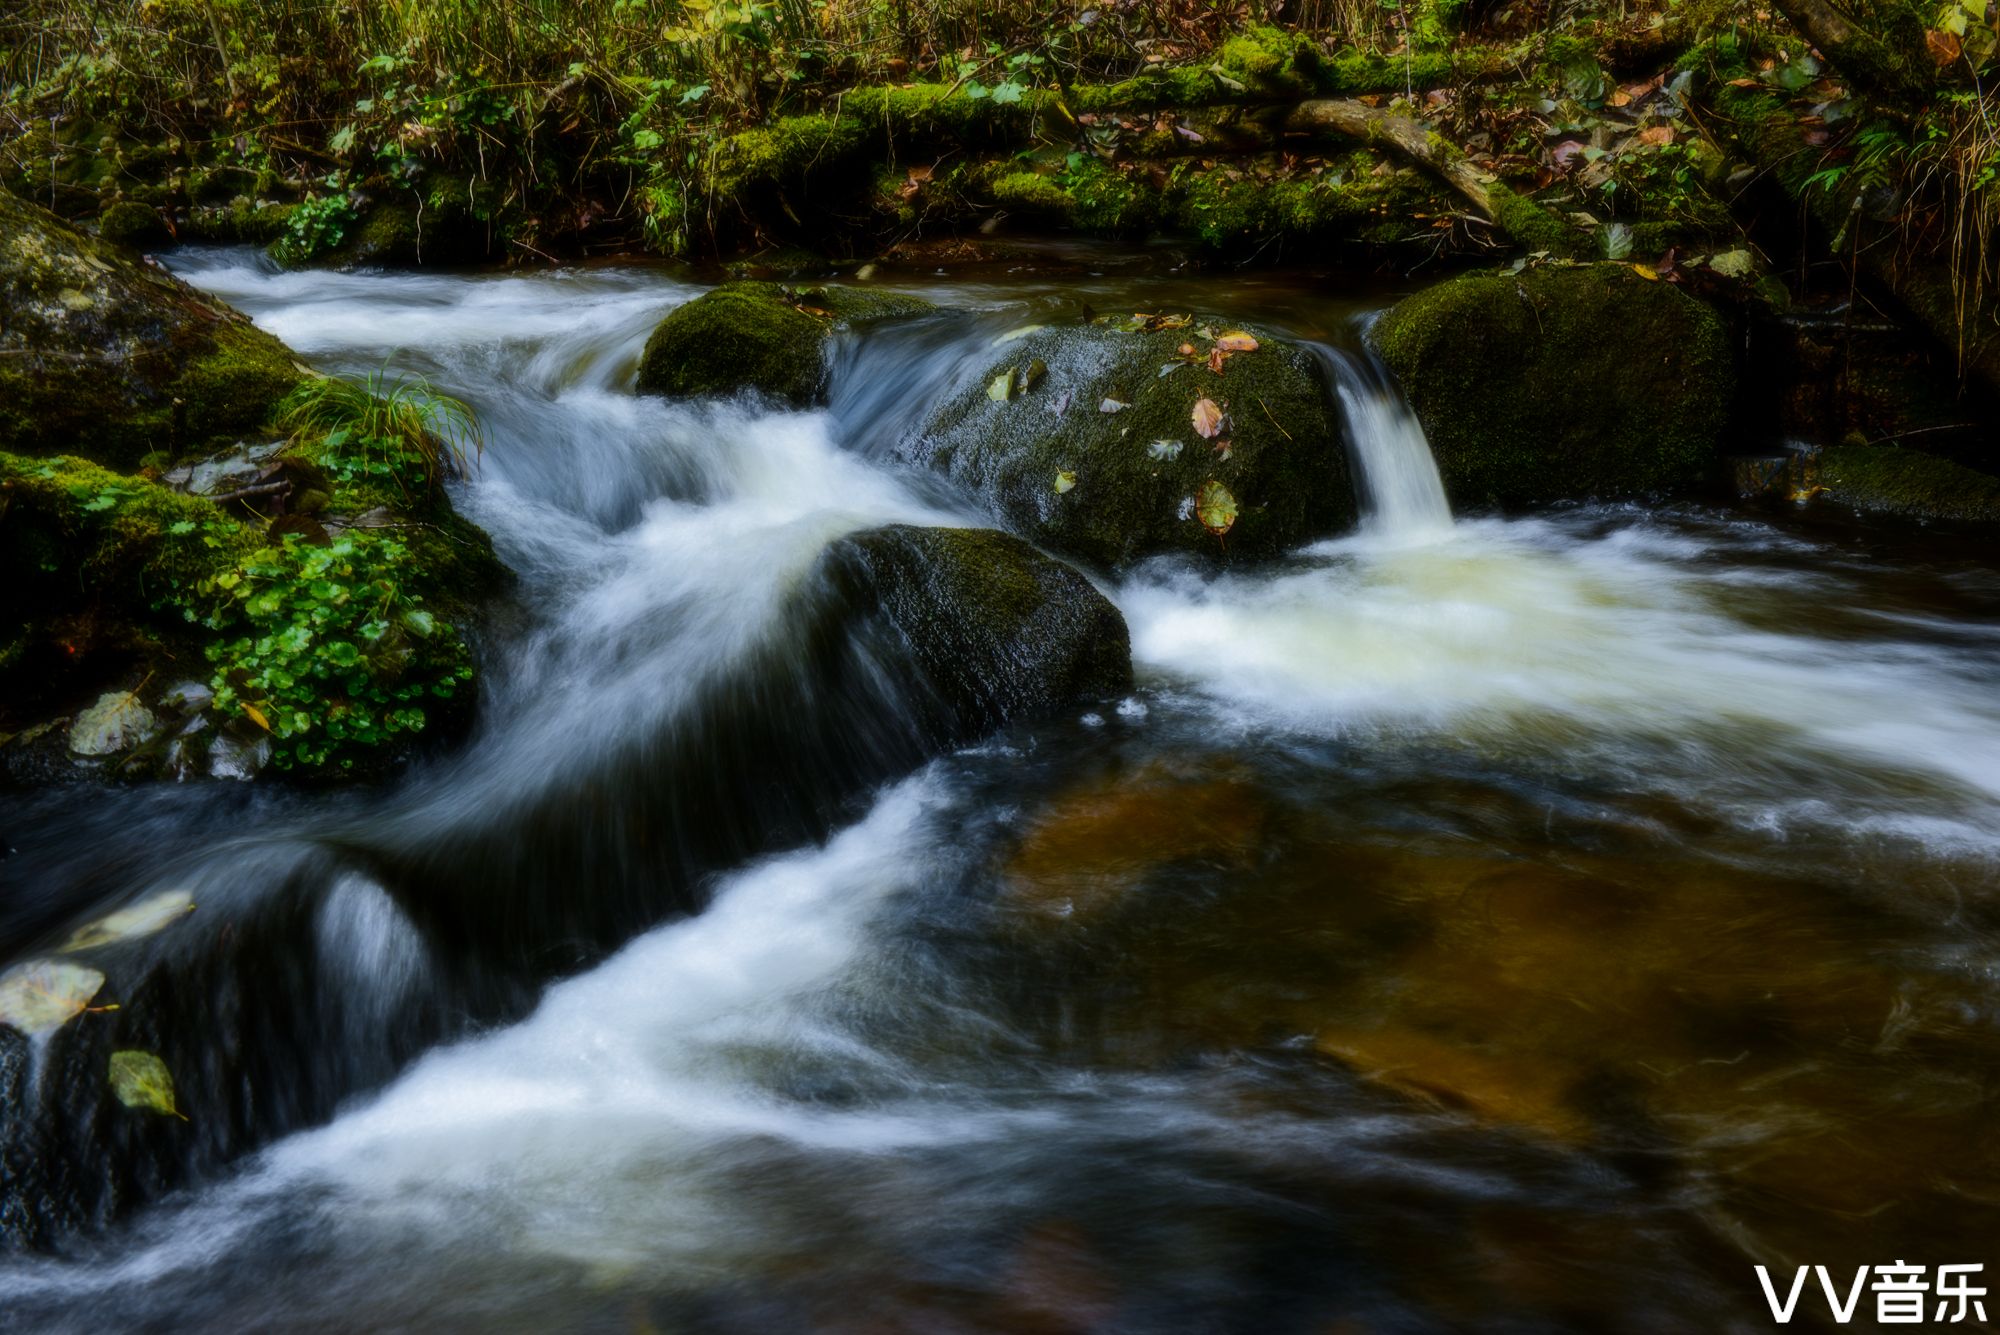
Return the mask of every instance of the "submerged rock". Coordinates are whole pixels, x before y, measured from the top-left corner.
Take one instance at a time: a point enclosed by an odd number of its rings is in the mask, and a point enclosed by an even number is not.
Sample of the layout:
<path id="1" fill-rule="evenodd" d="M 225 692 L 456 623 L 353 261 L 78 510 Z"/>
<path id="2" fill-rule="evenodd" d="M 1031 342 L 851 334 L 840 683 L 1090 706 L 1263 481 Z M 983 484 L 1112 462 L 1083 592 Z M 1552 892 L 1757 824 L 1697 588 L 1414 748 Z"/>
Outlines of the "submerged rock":
<path id="1" fill-rule="evenodd" d="M 86 235 L 42 209 L 0 190 L 0 449 L 33 454 L 74 453 L 127 470 L 151 453 L 180 454 L 216 436 L 254 429 L 304 376 L 287 348 L 237 313 L 106 240 Z"/>
<path id="2" fill-rule="evenodd" d="M 1010 722 L 1047 714 L 1073 701 L 1107 696 L 1129 689 L 1132 678 L 1129 635 L 1120 612 L 1079 573 L 1044 556 L 1019 538 L 992 531 L 891 525 L 842 538 L 821 557 L 810 583 L 835 595 L 822 604 L 865 655 L 905 683 L 911 710 L 929 719 L 940 740 L 963 741 Z"/>
<path id="3" fill-rule="evenodd" d="M 2000 478 L 1929 454 L 1889 445 L 1844 445 L 1826 449 L 1820 456 L 1817 480 L 1826 497 L 1861 510 L 1918 518 L 1992 523 L 2000 521 Z"/>
<path id="4" fill-rule="evenodd" d="M 921 299 L 848 287 L 789 287 L 770 282 L 738 281 L 720 286 L 668 314 L 654 330 L 643 352 L 636 385 L 640 392 L 674 397 L 727 395 L 751 389 L 800 407 L 821 399 L 826 388 L 828 342 L 841 329 L 852 324 L 928 312 L 934 308 Z"/>
<path id="5" fill-rule="evenodd" d="M 961 387 L 904 450 L 979 495 L 1010 526 L 1051 549 L 1106 568 L 1167 551 L 1219 556 L 1266 557 L 1341 529 L 1357 516 L 1352 482 L 1324 372 L 1312 354 L 1262 331 L 1241 331 L 1223 321 L 1137 320 L 1037 329 L 998 347 L 976 382 Z"/>
<path id="6" fill-rule="evenodd" d="M 1625 264 L 1600 264 L 1461 276 L 1408 298 L 1389 311 L 1375 327 L 1372 337 L 1422 422 L 1454 506 L 1521 506 L 1576 499 L 1646 495 L 1682 489 L 1701 480 L 1717 456 L 1730 415 L 1736 377 L 1728 332 L 1716 312 L 1665 283 L 1647 280 Z"/>

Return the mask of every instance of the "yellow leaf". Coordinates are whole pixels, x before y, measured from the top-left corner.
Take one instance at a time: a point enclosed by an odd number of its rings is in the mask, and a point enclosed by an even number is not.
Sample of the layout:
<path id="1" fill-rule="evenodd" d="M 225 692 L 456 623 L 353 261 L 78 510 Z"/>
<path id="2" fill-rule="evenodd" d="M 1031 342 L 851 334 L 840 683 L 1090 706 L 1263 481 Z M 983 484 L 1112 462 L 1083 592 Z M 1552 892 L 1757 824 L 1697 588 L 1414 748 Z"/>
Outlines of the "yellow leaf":
<path id="1" fill-rule="evenodd" d="M 1659 281 L 1659 275 L 1656 269 L 1648 265 L 1635 263 L 1630 266 L 1634 272 L 1644 279 L 1651 281 Z"/>
<path id="2" fill-rule="evenodd" d="M 113 1052 L 109 1064 L 109 1080 L 114 1093 L 127 1107 L 148 1108 L 188 1120 L 176 1105 L 174 1086 L 170 1072 L 156 1055 L 142 1050 L 122 1050 Z"/>
<path id="3" fill-rule="evenodd" d="M 55 1030 L 82 1011 L 104 984 L 105 976 L 100 971 L 83 966 L 48 960 L 35 960 L 15 967 L 0 977 L 0 1024 L 10 1025 L 31 1038 Z"/>
<path id="4" fill-rule="evenodd" d="M 1222 412 L 1216 403 L 1203 396 L 1193 407 L 1191 416 L 1194 429 L 1203 439 L 1213 439 L 1221 429 Z"/>
<path id="5" fill-rule="evenodd" d="M 1226 352 L 1249 352 L 1258 350 L 1259 344 L 1253 336 L 1244 331 L 1230 331 L 1223 334 L 1216 340 L 1217 346 Z"/>
<path id="6" fill-rule="evenodd" d="M 265 714 L 254 705 L 244 702 L 241 707 L 246 716 L 259 727 L 267 732 L 271 732 L 271 726 Z"/>
<path id="7" fill-rule="evenodd" d="M 1054 490 L 1059 494 L 1065 493 L 1074 488 L 1077 482 L 1077 474 L 1071 470 L 1061 470 L 1056 473 L 1054 483 Z"/>
<path id="8" fill-rule="evenodd" d="M 1229 532 L 1237 518 L 1237 504 L 1233 495 L 1220 481 L 1212 479 L 1203 484 L 1197 498 L 1196 514 L 1201 523 L 1218 538 Z"/>
<path id="9" fill-rule="evenodd" d="M 64 954 L 152 934 L 163 929 L 193 910 L 195 906 L 191 897 L 183 890 L 168 890 L 105 916 L 77 929 L 61 948 Z"/>

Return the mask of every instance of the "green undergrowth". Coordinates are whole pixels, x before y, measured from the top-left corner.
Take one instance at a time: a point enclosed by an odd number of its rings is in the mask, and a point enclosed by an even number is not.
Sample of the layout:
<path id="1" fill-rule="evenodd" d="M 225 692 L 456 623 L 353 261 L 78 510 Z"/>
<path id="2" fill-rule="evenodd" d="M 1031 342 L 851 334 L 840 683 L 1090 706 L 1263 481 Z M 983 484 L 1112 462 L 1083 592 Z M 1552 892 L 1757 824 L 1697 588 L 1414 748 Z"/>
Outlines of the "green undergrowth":
<path id="1" fill-rule="evenodd" d="M 248 719 L 270 736 L 273 764 L 300 775 L 370 774 L 440 720 L 457 723 L 469 715 L 473 663 L 460 627 L 504 576 L 483 533 L 454 514 L 440 486 L 445 470 L 476 456 L 476 425 L 462 406 L 399 382 L 371 382 L 389 393 L 315 379 L 295 393 L 280 418 L 297 432 L 284 457 L 300 479 L 291 495 L 297 517 L 272 523 L 241 505 L 221 504 L 72 457 L 41 459 L 0 454 L 0 558 L 17 577 L 17 614 L 0 627 L 0 679 L 11 698 L 7 721 L 20 724 L 34 708 L 60 707 L 66 680 L 203 680 L 213 689 L 219 716 Z"/>

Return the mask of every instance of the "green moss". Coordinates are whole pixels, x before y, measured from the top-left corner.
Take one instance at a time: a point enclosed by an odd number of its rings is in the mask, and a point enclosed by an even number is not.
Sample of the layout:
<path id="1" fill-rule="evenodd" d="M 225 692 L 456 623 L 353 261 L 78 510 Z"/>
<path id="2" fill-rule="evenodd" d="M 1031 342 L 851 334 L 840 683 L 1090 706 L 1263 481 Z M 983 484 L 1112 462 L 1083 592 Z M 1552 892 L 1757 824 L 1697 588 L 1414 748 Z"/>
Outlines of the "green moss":
<path id="1" fill-rule="evenodd" d="M 80 453 L 115 466 L 129 466 L 150 452 L 188 453 L 213 437 L 255 430 L 302 375 L 284 346 L 232 312 L 104 240 L 85 235 L 41 210 L 0 191 L 0 402 L 0 448 L 33 453 Z"/>
<path id="2" fill-rule="evenodd" d="M 739 281 L 720 286 L 670 313 L 653 332 L 642 355 L 637 384 L 640 392 L 677 396 L 726 395 L 750 389 L 800 406 L 815 401 L 825 388 L 827 340 L 842 326 L 932 310 L 920 299 L 850 287 L 792 288 L 769 282 Z"/>
<path id="3" fill-rule="evenodd" d="M 98 223 L 99 235 L 115 245 L 137 248 L 163 243 L 170 238 L 158 209 L 130 200 L 110 205 L 100 214 Z"/>
<path id="4" fill-rule="evenodd" d="M 1896 446 L 1845 445 L 1826 449 L 1820 458 L 1819 481 L 1831 498 L 1859 509 L 1919 518 L 1992 523 L 2000 522 L 2000 478 L 1944 459 Z"/>
<path id="5" fill-rule="evenodd" d="M 1532 252 L 1541 252 L 1561 258 L 1578 258 L 1590 253 L 1594 245 L 1588 237 L 1540 205 L 1496 182 L 1490 193 L 1496 223 L 1517 243 Z"/>
<path id="6" fill-rule="evenodd" d="M 1648 282 L 1621 263 L 1463 276 L 1406 299 L 1377 322 L 1373 339 L 1420 416 L 1454 504 L 1520 506 L 1571 499 L 1655 494 L 1694 485 L 1705 474 L 1726 431 L 1735 382 L 1731 343 L 1722 321 L 1712 310 L 1665 283 Z"/>
<path id="7" fill-rule="evenodd" d="M 861 120 L 851 116 L 810 115 L 781 119 L 768 127 L 744 131 L 722 140 L 713 152 L 708 179 L 712 193 L 720 199 L 732 199 L 756 188 L 793 184 L 804 180 L 809 174 L 850 166 L 867 141 L 867 131 Z"/>

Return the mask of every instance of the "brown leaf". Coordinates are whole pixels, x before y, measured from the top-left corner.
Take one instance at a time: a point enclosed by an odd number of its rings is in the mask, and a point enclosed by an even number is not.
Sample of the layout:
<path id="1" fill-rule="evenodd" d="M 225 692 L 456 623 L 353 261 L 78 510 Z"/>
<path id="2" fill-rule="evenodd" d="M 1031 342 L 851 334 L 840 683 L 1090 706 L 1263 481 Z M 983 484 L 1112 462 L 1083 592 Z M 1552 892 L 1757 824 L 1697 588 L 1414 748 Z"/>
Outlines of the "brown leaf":
<path id="1" fill-rule="evenodd" d="M 1223 413 L 1219 406 L 1209 398 L 1203 397 L 1197 401 L 1192 410 L 1191 416 L 1194 429 L 1203 439 L 1214 439 L 1221 429 Z"/>
<path id="2" fill-rule="evenodd" d="M 1935 64 L 1940 67 L 1952 65 L 1960 59 L 1962 52 L 1962 44 L 1957 36 L 1945 31 L 1931 30 L 1926 33 L 1926 42 L 1927 48 Z"/>
<path id="3" fill-rule="evenodd" d="M 1218 344 L 1211 348 L 1208 358 L 1209 370 L 1218 375 L 1223 374 L 1223 364 L 1229 354 Z"/>
<path id="4" fill-rule="evenodd" d="M 1656 125 L 1641 131 L 1637 137 L 1640 143 L 1651 146 L 1661 146 L 1674 143 L 1675 133 L 1670 125 Z"/>

